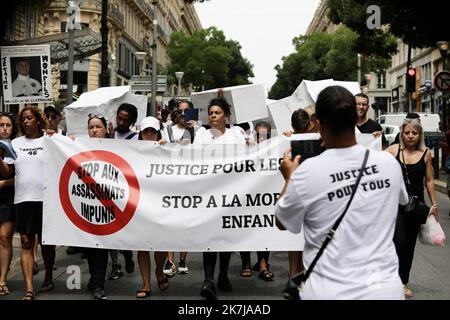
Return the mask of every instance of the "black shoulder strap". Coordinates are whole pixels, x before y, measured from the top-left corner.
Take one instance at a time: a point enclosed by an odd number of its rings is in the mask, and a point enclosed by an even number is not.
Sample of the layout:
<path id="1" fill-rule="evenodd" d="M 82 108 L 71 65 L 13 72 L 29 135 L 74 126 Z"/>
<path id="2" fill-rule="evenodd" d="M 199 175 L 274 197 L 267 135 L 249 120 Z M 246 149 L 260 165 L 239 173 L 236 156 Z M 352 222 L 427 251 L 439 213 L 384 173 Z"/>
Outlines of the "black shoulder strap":
<path id="1" fill-rule="evenodd" d="M 367 149 L 365 155 L 364 160 L 355 183 L 353 186 L 352 193 L 343 213 L 339 217 L 334 224 L 332 228 L 328 234 L 325 240 L 307 271 L 306 270 L 303 280 L 303 284 L 307 280 L 313 270 L 314 267 L 327 246 L 334 236 L 338 227 L 346 213 L 353 199 L 359 184 L 368 159 L 369 153 L 369 149 Z"/>
<path id="2" fill-rule="evenodd" d="M 187 126 L 185 129 L 185 134 L 190 135 L 187 137 L 185 137 L 190 139 L 191 143 L 193 143 L 195 136 L 195 132 L 194 128 Z"/>
<path id="3" fill-rule="evenodd" d="M 127 140 L 131 140 L 137 133 L 138 132 L 134 132 L 132 133 L 125 138 Z"/>
<path id="4" fill-rule="evenodd" d="M 175 142 L 173 136 L 172 126 L 170 125 L 167 126 L 167 131 L 169 139 L 169 142 L 173 143 Z"/>

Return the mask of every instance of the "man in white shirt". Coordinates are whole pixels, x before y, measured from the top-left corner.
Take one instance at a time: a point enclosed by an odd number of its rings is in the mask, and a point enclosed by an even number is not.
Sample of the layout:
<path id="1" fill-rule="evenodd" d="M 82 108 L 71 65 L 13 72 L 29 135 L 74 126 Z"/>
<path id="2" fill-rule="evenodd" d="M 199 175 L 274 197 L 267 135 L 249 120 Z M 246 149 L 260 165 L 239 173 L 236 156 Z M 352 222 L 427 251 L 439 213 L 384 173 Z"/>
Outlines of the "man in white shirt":
<path id="1" fill-rule="evenodd" d="M 138 113 L 137 109 L 134 105 L 127 103 L 122 103 L 119 107 L 116 114 L 116 123 L 117 125 L 115 129 L 110 127 L 110 132 L 114 132 L 114 139 L 138 140 L 138 133 L 130 129 L 135 125 L 138 117 Z"/>
<path id="2" fill-rule="evenodd" d="M 12 96 L 15 97 L 28 96 L 32 96 L 41 95 L 42 91 L 42 87 L 39 81 L 29 77 L 30 66 L 29 59 L 24 58 L 17 61 L 15 67 L 18 74 L 17 78 L 13 81 L 12 88 Z"/>
<path id="3" fill-rule="evenodd" d="M 300 294 L 302 299 L 404 299 L 402 285 L 398 272 L 398 259 L 393 241 L 393 237 L 399 203 L 406 204 L 408 199 L 400 166 L 391 154 L 371 150 L 361 180 L 349 209 L 338 227 L 335 235 L 326 248 L 303 287 Z M 293 160 L 285 153 L 281 168 L 286 183 L 275 209 L 278 228 L 298 233 L 304 228 L 305 242 L 303 259 L 306 270 L 315 257 L 336 220 L 343 212 L 352 192 L 352 187 L 355 183 L 367 149 L 356 143 L 354 130 L 357 117 L 355 100 L 351 93 L 343 87 L 333 86 L 325 89 L 319 94 L 316 104 L 317 124 L 326 149 L 321 155 L 306 160 L 299 166 L 299 155 Z"/>
<path id="4" fill-rule="evenodd" d="M 138 111 L 135 105 L 127 103 L 122 103 L 118 108 L 116 115 L 116 129 L 111 129 L 112 125 L 110 122 L 110 132 L 114 132 L 114 139 L 137 140 L 139 139 L 138 133 L 130 129 L 130 128 L 134 126 L 138 117 Z M 117 250 L 109 250 L 112 263 L 111 273 L 108 278 L 110 280 L 116 280 L 123 276 L 121 265 L 119 262 Z M 132 251 L 128 250 L 124 250 L 120 252 L 123 254 L 125 261 L 125 270 L 129 273 L 133 273 L 135 268 L 135 264 Z"/>

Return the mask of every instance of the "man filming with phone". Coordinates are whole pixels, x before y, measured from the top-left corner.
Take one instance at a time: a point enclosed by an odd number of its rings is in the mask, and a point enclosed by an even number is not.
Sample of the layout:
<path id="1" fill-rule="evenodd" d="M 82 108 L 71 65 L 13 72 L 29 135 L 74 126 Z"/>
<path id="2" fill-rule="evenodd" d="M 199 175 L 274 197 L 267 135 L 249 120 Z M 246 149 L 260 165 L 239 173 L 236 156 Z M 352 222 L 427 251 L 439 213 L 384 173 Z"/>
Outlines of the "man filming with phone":
<path id="1" fill-rule="evenodd" d="M 319 155 L 306 160 L 299 165 L 301 155 L 291 159 L 286 151 L 280 169 L 286 181 L 280 198 L 275 208 L 275 214 L 278 228 L 298 234 L 304 228 L 305 244 L 303 258 L 305 268 L 300 293 L 301 299 L 404 299 L 402 285 L 398 272 L 398 260 L 393 240 L 398 205 L 407 203 L 408 198 L 404 184 L 400 166 L 391 155 L 379 151 L 369 150 L 355 142 L 355 126 L 357 118 L 355 98 L 347 89 L 339 86 L 332 86 L 325 89 L 319 94 L 316 105 L 317 124 L 326 150 Z"/>
<path id="2" fill-rule="evenodd" d="M 188 144 L 193 142 L 196 131 L 200 128 L 197 123 L 198 119 L 198 109 L 194 108 L 192 102 L 186 100 L 182 100 L 177 103 L 175 123 L 170 126 L 165 127 L 162 134 L 164 140 L 171 142 L 179 142 L 184 144 Z"/>

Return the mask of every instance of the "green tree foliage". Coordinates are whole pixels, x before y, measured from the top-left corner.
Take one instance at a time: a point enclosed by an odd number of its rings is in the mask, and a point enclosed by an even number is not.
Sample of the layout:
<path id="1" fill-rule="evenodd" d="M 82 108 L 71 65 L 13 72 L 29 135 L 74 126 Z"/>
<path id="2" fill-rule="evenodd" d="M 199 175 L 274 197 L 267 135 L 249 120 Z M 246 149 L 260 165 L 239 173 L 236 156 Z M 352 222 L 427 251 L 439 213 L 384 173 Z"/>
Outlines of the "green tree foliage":
<path id="1" fill-rule="evenodd" d="M 400 38 L 406 43 L 419 48 L 436 46 L 436 41 L 449 40 L 448 21 L 448 11 L 443 7 L 444 1 L 431 0 L 426 2 L 416 1 L 368 0 L 328 0 L 329 14 L 330 19 L 335 23 L 342 23 L 358 33 L 363 40 L 371 40 L 371 35 L 376 34 L 381 37 L 382 30 L 369 30 L 366 25 L 367 19 L 370 15 L 367 11 L 367 7 L 371 5 L 379 5 L 381 16 L 381 24 L 386 26 L 386 30 L 388 30 L 396 37 Z M 364 52 L 375 53 L 377 48 L 370 47 L 371 43 L 367 41 L 363 41 L 362 46 L 365 50 Z"/>
<path id="2" fill-rule="evenodd" d="M 190 36 L 180 32 L 176 32 L 172 33 L 170 42 L 168 48 L 168 52 L 171 63 L 168 67 L 168 75 L 174 74 L 177 71 L 184 71 L 183 84 L 191 84 L 195 87 L 201 88 L 202 84 L 207 88 L 211 88 L 231 86 L 245 84 L 249 83 L 248 78 L 253 77 L 252 66 L 249 61 L 242 56 L 240 51 L 241 47 L 238 42 L 231 40 L 227 40 L 223 32 L 214 27 L 209 28 L 196 31 Z"/>
<path id="3" fill-rule="evenodd" d="M 293 43 L 297 51 L 283 58 L 283 66 L 276 65 L 277 79 L 269 93 L 269 98 L 274 99 L 280 99 L 288 96 L 292 94 L 302 80 L 320 80 L 332 78 L 336 80 L 349 81 L 357 81 L 357 52 L 355 45 L 358 39 L 358 34 L 343 26 L 336 30 L 334 34 L 322 33 L 315 33 L 309 36 L 301 36 L 294 38 Z M 362 67 L 362 74 L 369 71 L 381 71 L 386 69 L 389 64 L 389 60 L 371 55 L 365 58 L 365 62 Z"/>
<path id="4" fill-rule="evenodd" d="M 329 17 L 332 22 L 336 24 L 342 23 L 358 34 L 358 37 L 354 45 L 357 51 L 358 52 L 364 55 L 374 55 L 380 57 L 389 58 L 397 52 L 397 45 L 395 37 L 385 28 L 372 30 L 367 27 L 367 20 L 369 16 L 367 12 L 367 5 L 362 4 L 357 0 L 328 0 L 327 5 L 329 8 Z"/>

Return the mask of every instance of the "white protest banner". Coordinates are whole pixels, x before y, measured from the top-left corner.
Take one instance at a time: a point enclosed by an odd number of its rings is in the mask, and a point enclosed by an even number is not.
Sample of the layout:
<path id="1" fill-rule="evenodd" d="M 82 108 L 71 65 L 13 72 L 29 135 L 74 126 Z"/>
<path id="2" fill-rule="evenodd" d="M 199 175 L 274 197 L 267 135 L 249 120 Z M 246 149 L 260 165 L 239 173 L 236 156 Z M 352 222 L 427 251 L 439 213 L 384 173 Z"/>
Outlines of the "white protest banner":
<path id="1" fill-rule="evenodd" d="M 199 118 L 205 125 L 208 121 L 208 106 L 211 100 L 223 96 L 231 106 L 230 123 L 235 124 L 263 119 L 268 117 L 265 94 L 263 85 L 259 84 L 251 84 L 222 88 L 218 88 L 200 92 L 195 92 L 191 94 L 190 99 L 194 106 L 194 107 L 199 109 Z"/>
<path id="2" fill-rule="evenodd" d="M 51 74 L 50 49 L 50 45 L 34 45 L 32 46 L 7 46 L 1 47 L 1 57 L 2 81 L 5 104 L 38 103 L 53 102 Z"/>
<path id="3" fill-rule="evenodd" d="M 362 145 L 370 149 L 381 151 L 382 149 L 382 140 L 381 136 L 380 136 L 376 138 L 371 134 L 363 134 L 359 133 L 361 134 L 355 134 L 356 139 L 357 143 Z"/>
<path id="4" fill-rule="evenodd" d="M 278 137 L 251 147 L 237 145 L 183 146 L 178 145 L 160 146 L 148 141 L 128 141 L 122 140 L 78 138 L 72 143 L 53 138 L 45 138 L 46 158 L 45 162 L 43 236 L 43 243 L 88 247 L 140 250 L 175 251 L 271 251 L 302 250 L 304 243 L 303 236 L 280 230 L 275 226 L 274 206 L 285 182 L 279 171 L 279 165 L 283 152 L 289 148 L 289 139 Z"/>
<path id="5" fill-rule="evenodd" d="M 64 108 L 68 134 L 78 137 L 87 136 L 89 114 L 98 114 L 104 117 L 115 125 L 117 111 L 120 105 L 124 103 L 128 103 L 134 105 L 138 111 L 137 123 L 140 124 L 146 113 L 147 103 L 148 96 L 131 94 L 131 86 L 114 86 L 112 87 L 104 87 L 81 94 L 80 98 L 76 101 Z"/>

